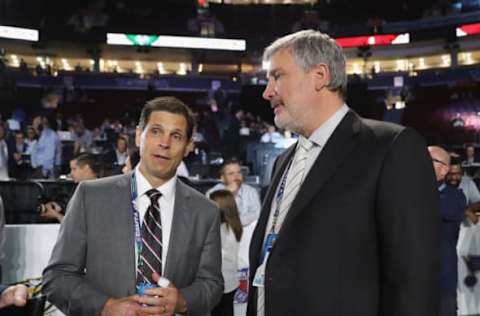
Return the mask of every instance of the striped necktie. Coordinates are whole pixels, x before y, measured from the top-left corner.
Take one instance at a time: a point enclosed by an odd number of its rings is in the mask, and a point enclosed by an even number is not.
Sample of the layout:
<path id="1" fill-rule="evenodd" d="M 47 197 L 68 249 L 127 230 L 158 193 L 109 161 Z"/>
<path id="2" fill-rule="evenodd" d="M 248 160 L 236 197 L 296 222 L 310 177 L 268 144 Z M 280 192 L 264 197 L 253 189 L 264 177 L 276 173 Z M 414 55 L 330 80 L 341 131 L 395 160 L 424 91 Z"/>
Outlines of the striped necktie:
<path id="1" fill-rule="evenodd" d="M 284 193 L 281 201 L 275 229 L 275 233 L 279 233 L 280 229 L 287 214 L 302 184 L 305 177 L 306 162 L 310 151 L 313 147 L 313 143 L 309 140 L 301 136 L 298 143 L 296 152 L 287 175 Z M 257 316 L 265 316 L 265 288 L 261 287 L 257 287 Z M 270 233 L 273 223 L 273 217 L 271 214 L 266 230 L 266 234 Z"/>
<path id="2" fill-rule="evenodd" d="M 152 273 L 157 272 L 160 276 L 162 273 L 162 229 L 159 204 L 158 200 L 162 195 L 157 189 L 152 189 L 146 192 L 147 195 L 150 199 L 150 206 L 148 207 L 143 219 L 141 232 L 143 245 L 140 257 L 140 268 L 137 273 L 137 283 L 144 282 L 155 283 L 152 278 Z"/>

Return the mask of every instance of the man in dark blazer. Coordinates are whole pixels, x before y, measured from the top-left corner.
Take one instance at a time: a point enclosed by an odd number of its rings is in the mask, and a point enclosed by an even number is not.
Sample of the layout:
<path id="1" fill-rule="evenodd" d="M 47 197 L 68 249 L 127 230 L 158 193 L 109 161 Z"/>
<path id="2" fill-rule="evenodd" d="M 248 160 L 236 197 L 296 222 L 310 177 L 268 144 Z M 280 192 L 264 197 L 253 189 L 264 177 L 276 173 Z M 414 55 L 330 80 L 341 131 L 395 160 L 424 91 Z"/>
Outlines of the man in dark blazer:
<path id="1" fill-rule="evenodd" d="M 437 316 L 439 304 L 439 276 L 440 253 L 438 197 L 432 164 L 423 139 L 413 130 L 395 125 L 361 118 L 344 103 L 347 79 L 344 54 L 334 40 L 319 32 L 310 30 L 292 34 L 279 39 L 269 46 L 264 53 L 264 60 L 269 62 L 268 83 L 262 97 L 270 101 L 275 114 L 275 122 L 278 127 L 290 130 L 300 135 L 299 142 L 277 158 L 270 188 L 266 195 L 261 214 L 250 245 L 250 265 L 251 269 L 248 316 L 318 315 L 339 316 Z"/>
<path id="2" fill-rule="evenodd" d="M 113 316 L 136 315 L 172 315 L 176 313 L 204 316 L 219 302 L 223 292 L 223 281 L 221 271 L 220 218 L 218 209 L 200 193 L 177 180 L 176 169 L 192 145 L 193 116 L 187 106 L 174 97 L 163 97 L 148 101 L 142 112 L 136 134 L 136 142 L 140 149 L 141 160 L 137 168 L 128 174 L 80 183 L 70 203 L 48 266 L 44 272 L 44 290 L 48 295 L 48 299 L 67 315 L 92 315 Z M 170 286 L 144 290 L 146 295 L 135 295 L 137 287 L 142 283 L 157 283 L 160 275 L 171 281 Z M 161 194 L 157 205 L 150 201 L 149 192 L 156 188 Z M 153 237 L 158 243 L 148 238 L 145 231 L 154 230 L 161 225 L 160 233 Z M 143 252 L 160 245 L 161 252 L 152 251 L 149 257 Z M 149 215 L 154 217 L 153 227 L 148 227 Z M 141 234 L 139 228 L 142 217 L 143 219 Z M 154 209 L 160 213 L 157 219 Z"/>

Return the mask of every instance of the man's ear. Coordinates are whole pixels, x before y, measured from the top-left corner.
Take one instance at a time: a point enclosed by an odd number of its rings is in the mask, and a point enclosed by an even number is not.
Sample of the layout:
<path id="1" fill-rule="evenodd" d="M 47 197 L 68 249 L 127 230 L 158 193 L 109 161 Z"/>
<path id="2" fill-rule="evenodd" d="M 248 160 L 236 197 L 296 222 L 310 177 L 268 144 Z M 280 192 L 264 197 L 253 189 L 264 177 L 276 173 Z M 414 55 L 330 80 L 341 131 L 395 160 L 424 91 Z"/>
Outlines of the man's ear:
<path id="1" fill-rule="evenodd" d="M 318 64 L 311 69 L 310 72 L 313 78 L 314 85 L 315 91 L 320 92 L 324 87 L 329 86 L 331 78 L 329 69 L 327 65 L 325 64 Z"/>
<path id="2" fill-rule="evenodd" d="M 187 145 L 186 150 L 184 154 L 184 157 L 187 157 L 194 149 L 194 145 L 193 138 L 190 138 L 190 139 Z"/>
<path id="3" fill-rule="evenodd" d="M 136 129 L 135 140 L 136 147 L 140 147 L 141 138 L 142 130 L 137 125 Z"/>

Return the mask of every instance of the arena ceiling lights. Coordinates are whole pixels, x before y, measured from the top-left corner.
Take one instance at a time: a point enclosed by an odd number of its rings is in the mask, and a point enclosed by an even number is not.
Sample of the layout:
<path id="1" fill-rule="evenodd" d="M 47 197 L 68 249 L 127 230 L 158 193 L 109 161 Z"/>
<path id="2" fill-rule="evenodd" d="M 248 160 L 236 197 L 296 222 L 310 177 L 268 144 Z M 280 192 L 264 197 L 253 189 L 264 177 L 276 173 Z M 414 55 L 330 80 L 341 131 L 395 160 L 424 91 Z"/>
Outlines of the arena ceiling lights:
<path id="1" fill-rule="evenodd" d="M 107 44 L 112 45 L 123 45 L 136 46 L 157 47 L 181 48 L 200 49 L 228 50 L 235 51 L 246 51 L 246 40 L 224 39 L 214 38 L 192 37 L 173 36 L 155 35 L 126 34 L 114 33 L 107 33 Z"/>
<path id="2" fill-rule="evenodd" d="M 408 32 L 403 34 L 389 34 L 366 36 L 348 37 L 335 39 L 338 44 L 342 47 L 346 48 L 350 47 L 373 46 L 385 45 L 408 44 L 410 41 L 410 36 Z"/>
<path id="3" fill-rule="evenodd" d="M 473 23 L 475 24 L 470 24 L 462 25 L 456 28 L 456 33 L 457 37 L 462 37 L 472 35 L 480 34 L 480 23 Z"/>
<path id="4" fill-rule="evenodd" d="M 33 41 L 37 42 L 39 39 L 39 31 L 34 29 L 30 29 L 17 27 L 7 26 L 1 26 L 0 24 L 0 38 L 16 39 L 29 41 Z"/>

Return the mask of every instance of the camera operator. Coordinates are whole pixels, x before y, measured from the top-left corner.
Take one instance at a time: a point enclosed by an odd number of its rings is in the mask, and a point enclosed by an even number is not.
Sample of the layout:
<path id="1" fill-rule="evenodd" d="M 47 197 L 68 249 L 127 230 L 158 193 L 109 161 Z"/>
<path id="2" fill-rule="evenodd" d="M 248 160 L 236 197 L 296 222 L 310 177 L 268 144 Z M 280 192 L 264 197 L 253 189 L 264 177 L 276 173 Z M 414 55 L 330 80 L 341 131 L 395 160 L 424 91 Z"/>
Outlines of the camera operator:
<path id="1" fill-rule="evenodd" d="M 80 181 L 97 179 L 99 171 L 93 155 L 86 153 L 82 153 L 74 157 L 70 162 L 70 173 L 72 178 L 75 183 L 79 183 Z M 64 217 L 62 204 L 64 207 L 68 201 L 49 201 L 41 206 L 40 216 L 44 218 L 57 220 L 58 222 L 62 222 Z M 69 195 L 68 199 L 71 197 Z"/>

